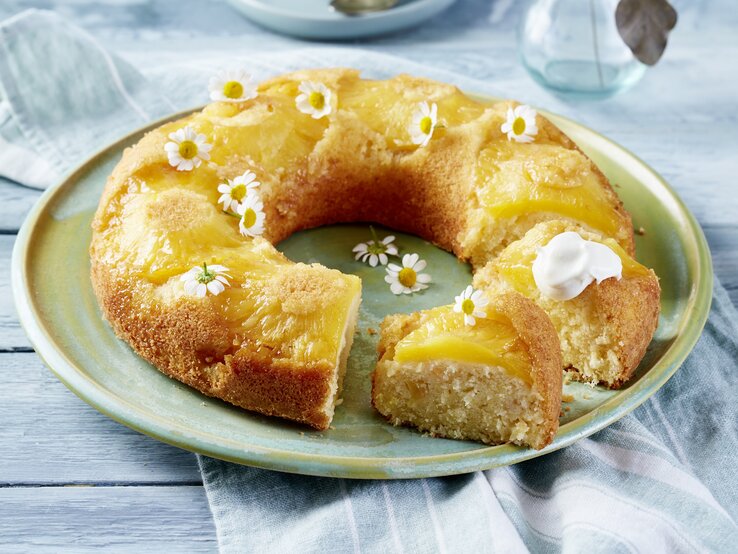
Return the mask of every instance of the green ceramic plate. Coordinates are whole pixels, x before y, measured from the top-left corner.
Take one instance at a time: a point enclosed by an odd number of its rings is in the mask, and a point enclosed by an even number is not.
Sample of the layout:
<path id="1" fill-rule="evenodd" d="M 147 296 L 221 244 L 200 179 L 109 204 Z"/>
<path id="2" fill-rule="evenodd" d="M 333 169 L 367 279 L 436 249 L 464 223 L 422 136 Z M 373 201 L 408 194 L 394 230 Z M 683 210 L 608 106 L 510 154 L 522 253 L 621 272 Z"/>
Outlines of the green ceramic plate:
<path id="1" fill-rule="evenodd" d="M 332 429 L 323 433 L 253 414 L 204 396 L 160 373 L 120 342 L 101 318 L 89 281 L 90 222 L 106 179 L 126 147 L 138 141 L 143 133 L 162 121 L 131 134 L 99 152 L 44 195 L 30 213 L 19 234 L 13 254 L 13 290 L 20 319 L 39 355 L 59 378 L 82 399 L 116 420 L 166 443 L 234 462 L 297 473 L 358 478 L 409 478 L 463 473 L 517 462 L 559 449 L 618 420 L 654 394 L 673 374 L 698 340 L 711 303 L 712 271 L 708 247 L 698 224 L 669 186 L 639 159 L 600 135 L 569 120 L 549 115 L 599 166 L 613 182 L 638 227 L 645 227 L 646 235 L 637 237 L 638 258 L 662 277 L 662 313 L 657 334 L 632 383 L 618 392 L 571 383 L 564 391 L 574 396 L 554 442 L 541 452 L 509 445 L 491 447 L 469 442 L 427 438 L 411 430 L 388 426 L 370 407 L 369 376 L 375 362 L 376 336 L 369 333 L 387 313 L 416 310 L 449 302 L 471 280 L 470 268 L 449 254 L 413 236 L 397 233 L 400 252 L 420 252 L 435 280 L 428 290 L 412 296 L 394 297 L 383 280 L 383 271 L 353 261 L 351 247 L 371 237 L 366 224 L 332 226 L 299 233 L 278 246 L 294 261 L 318 262 L 362 277 L 364 290 L 360 322 L 349 363 L 343 403 L 337 410 Z"/>

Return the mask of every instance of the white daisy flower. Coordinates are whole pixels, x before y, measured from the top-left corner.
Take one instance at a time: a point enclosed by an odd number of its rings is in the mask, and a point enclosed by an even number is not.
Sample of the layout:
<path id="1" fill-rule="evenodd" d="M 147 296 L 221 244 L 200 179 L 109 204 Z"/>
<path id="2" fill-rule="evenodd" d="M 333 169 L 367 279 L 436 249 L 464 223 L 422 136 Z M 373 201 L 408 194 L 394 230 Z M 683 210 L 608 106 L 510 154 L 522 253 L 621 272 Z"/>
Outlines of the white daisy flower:
<path id="1" fill-rule="evenodd" d="M 217 189 L 221 194 L 218 203 L 223 205 L 223 210 L 226 211 L 230 210 L 236 212 L 239 205 L 246 197 L 249 192 L 260 186 L 260 182 L 256 181 L 256 174 L 248 169 L 244 174 L 219 185 Z"/>
<path id="2" fill-rule="evenodd" d="M 263 204 L 256 190 L 248 192 L 244 201 L 238 205 L 236 212 L 240 216 L 239 227 L 241 234 L 252 237 L 262 235 L 264 231 L 265 214 L 263 210 Z"/>
<path id="3" fill-rule="evenodd" d="M 203 160 L 207 161 L 211 158 L 209 153 L 212 148 L 211 144 L 206 143 L 206 135 L 197 133 L 190 125 L 169 134 L 170 142 L 165 143 L 165 150 L 168 156 L 169 164 L 174 167 L 179 171 L 190 171 L 195 168 L 199 167 Z"/>
<path id="4" fill-rule="evenodd" d="M 359 243 L 352 249 L 355 254 L 355 259 L 367 263 L 372 267 L 376 267 L 378 263 L 385 266 L 388 262 L 388 255 L 398 256 L 398 250 L 393 243 L 395 236 L 389 235 L 380 241 L 376 235 L 373 227 L 369 227 L 372 233 L 373 239 L 365 243 Z"/>
<path id="5" fill-rule="evenodd" d="M 391 292 L 396 295 L 403 294 L 410 294 L 428 288 L 427 283 L 431 282 L 430 274 L 420 273 L 427 265 L 425 261 L 420 259 L 418 254 L 407 254 L 402 257 L 402 266 L 390 263 L 386 269 L 387 274 L 384 279 L 390 286 Z"/>
<path id="6" fill-rule="evenodd" d="M 436 102 L 430 105 L 424 101 L 417 104 L 415 112 L 413 114 L 411 123 L 408 128 L 413 143 L 422 147 L 426 146 L 430 140 L 437 125 L 437 107 Z"/>
<path id="7" fill-rule="evenodd" d="M 501 125 L 501 131 L 507 134 L 508 140 L 513 140 L 524 143 L 528 143 L 533 141 L 538 132 L 536 121 L 537 114 L 536 110 L 526 105 L 520 105 L 513 109 L 508 107 L 506 122 Z"/>
<path id="8" fill-rule="evenodd" d="M 470 284 L 461 294 L 455 297 L 454 311 L 458 313 L 462 313 L 464 317 L 464 323 L 469 326 L 474 326 L 476 323 L 476 318 L 487 318 L 487 313 L 483 309 L 489 302 L 480 290 L 475 290 Z"/>
<path id="9" fill-rule="evenodd" d="M 332 99 L 332 91 L 326 87 L 323 83 L 310 81 L 303 81 L 299 86 L 300 93 L 296 98 L 296 107 L 301 112 L 310 115 L 315 119 L 319 119 L 331 113 L 332 109 L 331 101 Z"/>
<path id="10" fill-rule="evenodd" d="M 232 277 L 225 272 L 229 271 L 227 267 L 217 264 L 208 266 L 205 262 L 203 265 L 194 267 L 185 273 L 180 277 L 180 281 L 184 283 L 184 289 L 186 294 L 200 298 L 205 297 L 208 292 L 216 296 L 225 290 L 225 286 L 231 286 L 227 279 Z"/>
<path id="11" fill-rule="evenodd" d="M 251 75 L 242 69 L 228 70 L 222 71 L 211 77 L 209 84 L 210 97 L 212 101 L 231 102 L 243 102 L 251 99 L 257 97 L 257 86 L 253 81 Z"/>

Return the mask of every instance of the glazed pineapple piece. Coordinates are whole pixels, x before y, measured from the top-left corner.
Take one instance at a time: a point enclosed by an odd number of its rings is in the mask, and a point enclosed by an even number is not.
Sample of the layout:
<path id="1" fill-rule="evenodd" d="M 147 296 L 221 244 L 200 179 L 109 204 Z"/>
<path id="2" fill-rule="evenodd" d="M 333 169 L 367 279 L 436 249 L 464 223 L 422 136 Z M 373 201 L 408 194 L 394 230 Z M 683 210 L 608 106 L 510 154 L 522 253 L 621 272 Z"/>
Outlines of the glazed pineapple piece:
<path id="1" fill-rule="evenodd" d="M 523 144 L 508 140 L 503 136 L 493 137 L 480 151 L 476 166 L 476 182 L 473 205 L 468 215 L 469 223 L 466 241 L 468 255 L 475 266 L 480 267 L 497 255 L 504 246 L 521 237 L 537 223 L 553 219 L 575 222 L 613 239 L 631 254 L 634 248 L 630 218 L 598 169 L 562 133 L 546 120 L 540 119 L 542 124 L 534 142 Z"/>
<path id="2" fill-rule="evenodd" d="M 465 314 L 454 311 L 452 306 L 444 306 L 408 315 L 391 315 L 383 322 L 378 350 L 380 359 L 373 375 L 372 400 L 376 409 L 394 425 L 410 425 L 435 436 L 479 441 L 489 444 L 514 443 L 540 449 L 550 443 L 557 429 L 561 398 L 561 360 L 556 333 L 546 315 L 530 301 L 516 293 L 509 293 L 493 299 L 485 309 L 485 317 L 476 318 L 473 326 L 465 322 Z"/>

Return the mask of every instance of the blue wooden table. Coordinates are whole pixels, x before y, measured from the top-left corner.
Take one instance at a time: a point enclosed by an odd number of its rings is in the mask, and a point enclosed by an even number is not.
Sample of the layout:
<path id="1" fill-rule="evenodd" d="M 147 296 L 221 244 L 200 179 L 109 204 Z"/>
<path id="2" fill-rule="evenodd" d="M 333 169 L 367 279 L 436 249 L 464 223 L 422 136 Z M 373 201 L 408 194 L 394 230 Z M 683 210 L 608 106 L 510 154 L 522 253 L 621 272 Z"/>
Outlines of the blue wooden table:
<path id="1" fill-rule="evenodd" d="M 39 193 L 0 178 L 0 364 L 3 382 L 0 409 L 0 551 L 84 551 L 102 547 L 118 550 L 216 551 L 215 533 L 194 455 L 141 435 L 106 418 L 75 397 L 43 366 L 20 328 L 13 308 L 9 279 L 10 256 L 16 232 Z M 676 188 L 701 222 L 711 247 L 717 275 L 738 304 L 738 32 L 738 11 L 733 0 L 676 0 L 681 17 L 665 57 L 634 90 L 607 102 L 578 104 L 561 101 L 534 85 L 517 61 L 515 30 L 521 7 L 515 0 L 460 0 L 455 8 L 408 33 L 350 45 L 399 55 L 494 83 L 502 93 L 574 118 L 603 133 L 640 155 Z M 0 20 L 28 7 L 52 8 L 92 32 L 103 45 L 145 72 L 203 63 L 217 53 L 282 50 L 306 45 L 302 42 L 277 36 L 250 24 L 222 1 L 188 0 L 110 0 L 106 3 L 93 0 L 4 0 L 0 5 Z"/>

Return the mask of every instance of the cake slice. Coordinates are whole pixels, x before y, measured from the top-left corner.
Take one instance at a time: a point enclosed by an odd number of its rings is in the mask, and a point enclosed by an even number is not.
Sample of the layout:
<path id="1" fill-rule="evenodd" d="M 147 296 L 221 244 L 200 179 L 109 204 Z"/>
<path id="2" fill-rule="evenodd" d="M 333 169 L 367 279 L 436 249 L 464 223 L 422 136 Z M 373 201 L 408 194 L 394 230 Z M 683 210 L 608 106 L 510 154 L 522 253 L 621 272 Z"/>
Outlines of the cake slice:
<path id="1" fill-rule="evenodd" d="M 479 441 L 489 444 L 513 443 L 541 449 L 551 442 L 558 428 L 562 382 L 560 350 L 555 330 L 543 311 L 522 295 L 512 292 L 494 298 L 487 307 L 487 317 L 477 319 L 473 326 L 465 325 L 463 314 L 454 312 L 452 306 L 444 306 L 407 315 L 392 315 L 383 320 L 378 350 L 380 358 L 372 378 L 372 401 L 375 408 L 394 425 L 409 425 L 435 436 Z"/>
<path id="2" fill-rule="evenodd" d="M 655 273 L 632 258 L 613 240 L 566 221 L 554 220 L 538 224 L 526 233 L 523 238 L 508 245 L 497 258 L 478 271 L 474 278 L 474 286 L 485 290 L 492 295 L 514 290 L 531 299 L 547 313 L 557 331 L 561 342 L 563 365 L 575 380 L 619 388 L 631 377 L 643 357 L 657 327 L 660 308 L 660 287 Z M 554 237 L 566 232 L 575 232 L 584 239 L 606 245 L 621 259 L 622 273 L 620 278 L 609 278 L 589 284 L 577 297 L 566 300 L 558 300 L 543 293 L 537 286 L 532 269 L 539 250 L 551 242 Z"/>
<path id="3" fill-rule="evenodd" d="M 264 287 L 251 283 L 248 292 L 271 296 L 274 301 L 267 303 L 257 296 L 256 307 L 250 317 L 239 321 L 239 346 L 232 357 L 225 356 L 224 363 L 217 367 L 212 394 L 244 408 L 301 422 L 319 430 L 328 429 L 340 396 L 361 302 L 361 284 L 358 278 L 322 266 L 297 263 L 283 267 Z"/>

